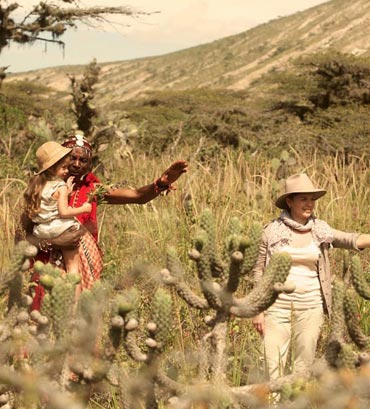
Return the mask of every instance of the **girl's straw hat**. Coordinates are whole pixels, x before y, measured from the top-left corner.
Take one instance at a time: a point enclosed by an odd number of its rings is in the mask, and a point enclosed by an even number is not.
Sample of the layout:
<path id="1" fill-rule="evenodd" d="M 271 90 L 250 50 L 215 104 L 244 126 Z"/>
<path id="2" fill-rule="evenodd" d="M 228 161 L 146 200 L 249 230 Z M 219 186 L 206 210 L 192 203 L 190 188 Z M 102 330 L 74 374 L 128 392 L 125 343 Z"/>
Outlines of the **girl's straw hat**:
<path id="1" fill-rule="evenodd" d="M 291 176 L 286 179 L 285 184 L 285 193 L 280 196 L 276 199 L 275 204 L 278 208 L 283 209 L 289 209 L 286 202 L 286 198 L 290 195 L 296 193 L 314 193 L 314 201 L 326 194 L 326 190 L 315 188 L 312 182 L 306 174 L 302 173 L 300 174 L 296 174 Z"/>
<path id="2" fill-rule="evenodd" d="M 72 149 L 64 147 L 58 143 L 53 141 L 48 141 L 42 145 L 37 149 L 36 154 L 37 163 L 39 168 L 35 175 L 38 175 L 45 171 L 51 167 L 64 157 L 70 153 Z"/>

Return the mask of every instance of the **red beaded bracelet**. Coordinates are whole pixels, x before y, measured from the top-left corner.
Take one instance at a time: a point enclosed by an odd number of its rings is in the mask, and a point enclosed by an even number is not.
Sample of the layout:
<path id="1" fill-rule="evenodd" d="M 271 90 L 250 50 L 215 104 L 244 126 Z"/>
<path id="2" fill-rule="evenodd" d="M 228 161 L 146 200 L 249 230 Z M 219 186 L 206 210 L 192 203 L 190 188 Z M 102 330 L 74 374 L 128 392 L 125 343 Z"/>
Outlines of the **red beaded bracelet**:
<path id="1" fill-rule="evenodd" d="M 153 182 L 155 191 L 157 193 L 166 192 L 164 191 L 168 192 L 172 189 L 172 185 L 170 184 L 164 184 L 162 183 L 160 177 Z"/>

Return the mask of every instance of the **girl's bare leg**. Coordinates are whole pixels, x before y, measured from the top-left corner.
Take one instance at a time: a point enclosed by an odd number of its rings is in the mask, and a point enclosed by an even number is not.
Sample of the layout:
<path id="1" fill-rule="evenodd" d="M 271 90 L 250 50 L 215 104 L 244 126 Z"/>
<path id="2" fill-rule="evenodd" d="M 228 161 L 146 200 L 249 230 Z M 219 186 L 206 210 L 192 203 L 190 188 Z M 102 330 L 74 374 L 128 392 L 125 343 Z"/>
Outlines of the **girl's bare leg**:
<path id="1" fill-rule="evenodd" d="M 78 249 L 73 249 L 75 250 L 64 250 L 62 251 L 65 265 L 66 269 L 66 272 L 69 273 L 79 274 L 79 258 Z"/>
<path id="2" fill-rule="evenodd" d="M 74 250 L 62 250 L 65 265 L 67 273 L 71 273 L 75 274 L 80 275 L 79 268 L 80 259 L 79 256 L 78 249 Z M 75 301 L 76 303 L 82 291 L 81 285 L 80 283 L 76 285 L 75 292 Z"/>

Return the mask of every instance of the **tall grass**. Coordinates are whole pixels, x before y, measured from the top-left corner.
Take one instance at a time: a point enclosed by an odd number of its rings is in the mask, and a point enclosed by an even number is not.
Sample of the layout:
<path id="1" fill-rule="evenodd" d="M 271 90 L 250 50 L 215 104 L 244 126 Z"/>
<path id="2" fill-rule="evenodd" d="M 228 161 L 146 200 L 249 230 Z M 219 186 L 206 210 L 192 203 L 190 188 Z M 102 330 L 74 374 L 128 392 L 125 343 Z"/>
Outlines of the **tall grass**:
<path id="1" fill-rule="evenodd" d="M 197 282 L 194 267 L 187 256 L 198 217 L 205 208 L 210 208 L 217 219 L 217 238 L 221 249 L 227 223 L 235 215 L 248 224 L 253 221 L 268 222 L 279 214 L 274 204 L 277 178 L 273 165 L 262 154 L 250 155 L 240 152 L 226 151 L 224 156 L 206 164 L 195 161 L 189 162 L 189 170 L 177 183 L 178 189 L 165 197 L 160 197 L 145 205 L 108 206 L 103 204 L 99 209 L 100 227 L 100 243 L 105 253 L 105 277 L 122 285 L 130 285 L 134 282 L 140 286 L 143 306 L 150 304 L 153 288 L 157 285 L 156 272 L 165 266 L 167 245 L 175 246 L 186 270 L 187 280 L 197 289 Z M 319 187 L 327 188 L 327 194 L 317 202 L 316 214 L 334 227 L 348 231 L 370 232 L 368 217 L 370 209 L 368 198 L 370 177 L 367 164 L 363 158 L 352 156 L 346 163 L 340 155 L 322 158 L 314 154 L 309 157 L 301 157 L 292 150 L 297 162 L 289 168 L 289 174 L 305 171 Z M 239 320 L 231 323 L 230 334 L 229 381 L 234 384 L 241 384 L 260 377 L 261 373 L 248 373 L 246 367 L 259 367 L 261 352 L 259 338 L 250 325 L 249 320 Z M 0 255 L 0 266 L 3 271 L 13 248 L 14 236 L 21 209 L 21 198 L 25 180 L 13 180 L 9 178 L 0 180 L 0 236 L 2 244 Z M 173 349 L 182 353 L 186 362 L 186 350 L 196 344 L 206 330 L 200 313 L 192 310 L 174 295 Z M 116 170 L 117 181 L 123 177 L 135 186 L 151 183 L 170 163 L 173 158 L 163 157 L 161 162 L 139 154 L 136 158 L 131 157 Z M 334 270 L 340 268 L 341 252 L 337 250 L 332 259 Z M 360 254 L 366 266 L 370 258 L 366 251 Z M 187 157 L 184 152 L 177 157 Z"/>
<path id="2" fill-rule="evenodd" d="M 14 239 L 19 217 L 19 210 L 22 205 L 22 192 L 25 187 L 25 181 L 18 179 L 5 178 L 7 179 L 0 179 L 0 240 L 2 244 L 0 251 L 0 272 L 3 270 L 5 262 L 9 259 L 14 245 Z"/>
<path id="3" fill-rule="evenodd" d="M 278 193 L 275 189 L 277 178 L 269 160 L 260 155 L 252 156 L 228 150 L 222 159 L 206 165 L 198 162 L 189 163 L 189 171 L 177 182 L 178 190 L 165 197 L 158 198 L 146 205 L 108 206 L 100 208 L 100 214 L 105 216 L 101 228 L 101 242 L 106 247 L 114 247 L 116 254 L 120 253 L 126 263 L 138 256 L 163 264 L 166 245 L 175 243 L 185 256 L 194 228 L 194 222 L 205 208 L 210 208 L 217 218 L 217 236 L 221 243 L 228 220 L 234 215 L 244 219 L 246 223 L 256 220 L 266 223 L 280 213 L 273 203 Z M 317 202 L 316 214 L 334 227 L 348 231 L 370 231 L 368 218 L 370 205 L 368 201 L 370 190 L 370 177 L 367 165 L 363 158 L 351 157 L 348 164 L 339 156 L 322 158 L 313 155 L 307 158 L 297 157 L 296 165 L 289 167 L 289 173 L 306 172 L 317 185 L 327 190 L 327 194 Z M 136 175 L 135 185 L 149 183 L 170 163 L 170 159 L 163 159 L 161 163 L 146 157 L 137 157 L 132 169 L 141 168 L 142 176 Z"/>

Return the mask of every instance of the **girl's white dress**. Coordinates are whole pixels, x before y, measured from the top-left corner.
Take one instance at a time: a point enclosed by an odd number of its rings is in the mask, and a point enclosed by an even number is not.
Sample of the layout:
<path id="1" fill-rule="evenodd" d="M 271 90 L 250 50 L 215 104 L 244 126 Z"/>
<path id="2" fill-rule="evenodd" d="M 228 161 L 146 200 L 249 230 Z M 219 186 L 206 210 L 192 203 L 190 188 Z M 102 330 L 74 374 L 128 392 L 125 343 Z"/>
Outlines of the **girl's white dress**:
<path id="1" fill-rule="evenodd" d="M 60 218 L 57 205 L 57 200 L 52 197 L 58 188 L 67 184 L 61 179 L 55 179 L 57 180 L 47 181 L 43 189 L 41 196 L 40 212 L 31 219 L 36 224 L 33 229 L 33 233 L 37 238 L 44 239 L 51 239 L 58 236 L 68 229 L 73 226 L 79 230 L 80 224 L 76 218 L 68 218 L 64 219 Z"/>

